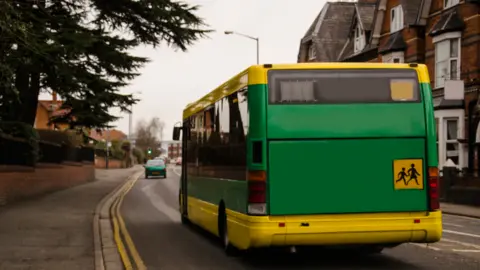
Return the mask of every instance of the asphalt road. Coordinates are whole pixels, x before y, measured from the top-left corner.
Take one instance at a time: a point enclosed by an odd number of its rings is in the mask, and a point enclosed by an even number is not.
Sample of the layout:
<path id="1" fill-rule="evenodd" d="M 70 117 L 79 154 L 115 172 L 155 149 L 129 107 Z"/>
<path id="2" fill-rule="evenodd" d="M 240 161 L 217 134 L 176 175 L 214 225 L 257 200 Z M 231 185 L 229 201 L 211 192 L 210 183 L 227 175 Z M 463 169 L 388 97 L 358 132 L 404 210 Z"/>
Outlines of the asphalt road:
<path id="1" fill-rule="evenodd" d="M 180 224 L 180 217 L 178 211 L 178 200 L 177 196 L 179 180 L 177 173 L 180 168 L 169 168 L 167 179 L 140 179 L 125 198 L 121 210 L 128 230 L 142 259 L 148 269 L 171 270 L 190 270 L 222 269 L 237 270 L 276 269 L 280 270 L 287 269 L 350 269 L 433 269 L 437 270 L 444 269 L 480 269 L 480 220 L 450 216 L 445 216 L 445 239 L 430 246 L 407 244 L 391 249 L 385 250 L 382 254 L 373 256 L 355 257 L 338 252 L 319 253 L 313 256 L 307 255 L 272 252 L 259 252 L 246 257 L 227 257 L 224 253 L 216 239 L 198 229 L 186 227 Z"/>

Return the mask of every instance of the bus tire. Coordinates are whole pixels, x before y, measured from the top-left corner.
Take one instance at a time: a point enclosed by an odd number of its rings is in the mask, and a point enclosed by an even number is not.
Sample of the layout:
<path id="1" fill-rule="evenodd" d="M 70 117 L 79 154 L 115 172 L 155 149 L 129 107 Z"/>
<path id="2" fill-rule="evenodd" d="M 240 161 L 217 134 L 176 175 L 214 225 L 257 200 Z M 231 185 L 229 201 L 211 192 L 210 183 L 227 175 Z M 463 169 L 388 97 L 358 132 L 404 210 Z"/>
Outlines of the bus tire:
<path id="1" fill-rule="evenodd" d="M 185 225 L 189 225 L 190 223 L 190 221 L 187 216 L 183 213 L 182 212 L 182 206 L 181 193 L 179 190 L 179 210 L 181 217 L 181 224 Z"/>
<path id="2" fill-rule="evenodd" d="M 182 214 L 181 215 L 181 224 L 185 225 L 189 225 L 190 224 L 190 220 L 185 216 Z"/>
<path id="3" fill-rule="evenodd" d="M 236 256 L 239 254 L 238 249 L 237 249 L 233 246 L 229 240 L 228 233 L 227 218 L 224 205 L 223 206 L 223 202 L 219 208 L 218 221 L 218 230 L 221 241 L 222 246 L 227 256 Z"/>

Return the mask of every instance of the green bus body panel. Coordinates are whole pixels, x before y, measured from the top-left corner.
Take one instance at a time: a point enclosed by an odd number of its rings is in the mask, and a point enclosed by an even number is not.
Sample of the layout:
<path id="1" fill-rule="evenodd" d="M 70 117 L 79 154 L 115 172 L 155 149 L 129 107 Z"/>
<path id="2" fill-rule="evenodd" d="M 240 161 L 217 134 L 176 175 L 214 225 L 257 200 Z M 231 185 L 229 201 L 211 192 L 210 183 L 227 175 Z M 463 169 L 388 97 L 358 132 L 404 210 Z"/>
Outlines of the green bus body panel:
<path id="1" fill-rule="evenodd" d="M 420 85 L 422 102 L 412 103 L 338 104 L 270 105 L 266 103 L 267 113 L 268 161 L 269 209 L 271 215 L 390 212 L 403 211 L 423 211 L 428 210 L 427 177 L 423 177 L 424 189 L 394 190 L 394 180 L 393 161 L 397 159 L 423 159 L 423 175 L 425 175 L 429 166 L 438 164 L 435 146 L 433 107 L 429 84 Z"/>
<path id="2" fill-rule="evenodd" d="M 393 160 L 397 159 L 414 158 L 425 159 L 425 140 L 420 138 L 410 138 L 406 139 L 393 138 L 389 139 L 317 140 L 273 141 L 269 142 L 269 162 L 270 214 L 275 215 L 308 214 L 390 212 L 403 211 L 422 211 L 427 210 L 427 198 L 425 190 L 394 190 L 394 183 Z M 426 177 L 422 177 L 426 188 Z M 425 175 L 426 170 L 424 165 L 424 169 L 421 173 Z"/>
<path id="3" fill-rule="evenodd" d="M 223 200 L 226 208 L 242 213 L 246 213 L 247 201 L 247 182 L 245 181 L 231 180 L 212 178 L 190 176 L 188 179 L 188 194 L 198 199 L 217 205 Z"/>
<path id="4" fill-rule="evenodd" d="M 424 101 L 425 113 L 426 124 L 427 138 L 427 151 L 428 159 L 427 161 L 428 167 L 438 167 L 438 150 L 436 142 L 436 125 L 434 113 L 433 99 L 430 84 L 426 83 L 422 83 L 420 86 L 421 92 L 423 96 Z"/>
<path id="5" fill-rule="evenodd" d="M 267 151 L 267 136 L 266 132 L 267 114 L 267 109 L 265 105 L 267 102 L 267 98 L 266 93 L 267 85 L 249 85 L 248 90 L 248 95 L 249 117 L 250 117 L 249 124 L 249 128 L 247 142 L 247 165 L 250 170 L 266 170 Z M 261 164 L 257 164 L 253 163 L 252 158 L 252 141 L 262 141 L 262 158 L 263 162 Z"/>
<path id="6" fill-rule="evenodd" d="M 392 103 L 390 104 L 349 104 L 327 105 L 269 105 L 267 115 L 268 115 L 267 126 L 269 139 L 293 139 L 316 138 L 345 138 L 360 137 L 364 138 L 375 137 L 425 137 L 426 131 L 424 107 L 422 103 Z"/>
<path id="7" fill-rule="evenodd" d="M 267 195 L 269 213 L 273 215 L 298 214 L 347 213 L 405 211 L 422 211 L 427 209 L 427 201 L 426 190 L 393 190 L 393 159 L 408 158 L 422 158 L 424 162 L 423 174 L 426 175 L 427 167 L 434 167 L 438 165 L 433 104 L 430 84 L 425 83 L 420 86 L 423 103 L 385 104 L 311 105 L 268 105 L 267 96 L 267 85 L 248 85 L 249 131 L 246 142 L 247 152 L 247 170 L 267 170 L 269 191 Z M 215 204 L 224 201 L 228 209 L 245 213 L 247 208 L 247 181 L 188 176 L 188 195 Z M 262 141 L 262 162 L 256 165 L 252 160 L 252 145 L 254 141 Z M 426 177 L 422 177 L 426 188 Z"/>
<path id="8" fill-rule="evenodd" d="M 213 204 L 217 205 L 224 200 L 226 208 L 242 213 L 246 213 L 247 209 L 247 181 L 242 181 L 226 179 L 220 179 L 204 177 L 198 177 L 189 175 L 187 178 L 188 186 L 188 195 Z M 251 155 L 252 149 L 252 141 L 261 141 L 263 146 L 263 155 L 262 160 L 266 161 L 267 159 L 266 119 L 266 103 L 265 93 L 266 85 L 249 85 L 247 94 L 249 114 L 249 131 L 246 142 L 247 152 L 247 168 L 255 170 L 266 170 L 266 162 L 259 164 L 253 164 Z"/>

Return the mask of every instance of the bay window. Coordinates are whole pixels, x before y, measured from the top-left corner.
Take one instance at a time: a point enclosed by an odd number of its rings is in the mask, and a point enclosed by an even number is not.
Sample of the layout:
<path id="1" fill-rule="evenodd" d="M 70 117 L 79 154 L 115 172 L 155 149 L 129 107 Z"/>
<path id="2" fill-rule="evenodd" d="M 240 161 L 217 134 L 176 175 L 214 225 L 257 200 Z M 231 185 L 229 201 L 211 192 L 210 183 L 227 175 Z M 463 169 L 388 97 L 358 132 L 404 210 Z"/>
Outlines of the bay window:
<path id="1" fill-rule="evenodd" d="M 441 39 L 437 37 L 434 38 L 435 48 L 435 88 L 439 88 L 444 87 L 446 80 L 456 80 L 460 79 L 460 65 L 461 67 L 460 58 L 460 35 L 456 33 L 446 33 L 450 35 L 442 35 L 446 39 Z"/>

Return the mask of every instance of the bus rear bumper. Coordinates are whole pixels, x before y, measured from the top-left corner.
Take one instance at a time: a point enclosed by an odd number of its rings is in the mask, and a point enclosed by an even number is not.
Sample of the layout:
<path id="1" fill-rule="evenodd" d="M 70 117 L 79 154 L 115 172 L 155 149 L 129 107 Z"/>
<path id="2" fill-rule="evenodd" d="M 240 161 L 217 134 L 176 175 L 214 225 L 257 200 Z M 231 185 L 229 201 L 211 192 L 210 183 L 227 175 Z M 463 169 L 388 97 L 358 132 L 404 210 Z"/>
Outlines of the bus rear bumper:
<path id="1" fill-rule="evenodd" d="M 234 245 L 242 249 L 278 246 L 327 245 L 388 244 L 398 244 L 410 242 L 423 243 L 431 243 L 439 241 L 442 236 L 442 215 L 440 211 L 429 212 L 389 213 L 367 214 L 313 215 L 293 216 L 280 216 L 258 217 L 248 216 L 247 220 L 240 220 L 236 218 L 229 219 L 229 236 Z"/>

